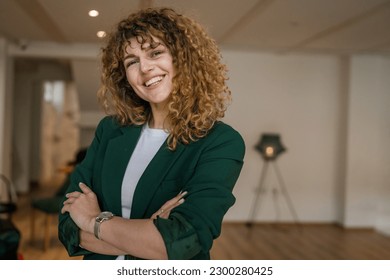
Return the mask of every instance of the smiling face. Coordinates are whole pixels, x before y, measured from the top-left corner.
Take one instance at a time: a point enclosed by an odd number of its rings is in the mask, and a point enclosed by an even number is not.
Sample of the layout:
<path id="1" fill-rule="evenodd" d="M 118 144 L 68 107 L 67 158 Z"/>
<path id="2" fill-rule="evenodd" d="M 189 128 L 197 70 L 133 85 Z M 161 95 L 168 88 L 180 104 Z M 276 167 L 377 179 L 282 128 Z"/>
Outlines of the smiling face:
<path id="1" fill-rule="evenodd" d="M 131 38 L 124 52 L 124 66 L 126 70 L 126 76 L 129 83 L 137 95 L 142 99 L 149 102 L 153 113 L 160 111 L 167 111 L 167 103 L 173 87 L 172 80 L 175 74 L 175 70 L 173 64 L 173 59 L 169 50 L 162 41 L 155 37 L 152 37 L 154 41 L 153 46 L 148 41 L 142 44 L 135 38 Z"/>

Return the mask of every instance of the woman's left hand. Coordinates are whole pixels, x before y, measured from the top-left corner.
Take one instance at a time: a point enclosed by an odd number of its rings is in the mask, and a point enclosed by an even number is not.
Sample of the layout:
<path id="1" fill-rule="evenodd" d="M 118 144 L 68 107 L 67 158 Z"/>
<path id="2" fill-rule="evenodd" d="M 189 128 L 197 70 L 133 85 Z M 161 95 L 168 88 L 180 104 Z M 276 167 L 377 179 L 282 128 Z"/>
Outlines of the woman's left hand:
<path id="1" fill-rule="evenodd" d="M 94 222 L 95 224 L 95 219 L 99 214 L 101 212 L 98 203 L 97 198 L 94 192 L 88 187 L 84 183 L 80 183 L 79 186 L 82 192 L 75 191 L 66 194 L 67 199 L 63 203 L 64 205 L 61 210 L 61 213 L 69 212 L 72 219 L 77 225 L 81 229 L 89 232 L 93 232 Z"/>
<path id="2" fill-rule="evenodd" d="M 185 192 L 181 192 L 176 196 L 173 198 L 169 200 L 156 212 L 152 215 L 151 219 L 156 219 L 158 215 L 158 217 L 166 219 L 169 217 L 170 211 L 184 202 L 184 198 L 183 197 L 187 194 L 186 190 Z"/>

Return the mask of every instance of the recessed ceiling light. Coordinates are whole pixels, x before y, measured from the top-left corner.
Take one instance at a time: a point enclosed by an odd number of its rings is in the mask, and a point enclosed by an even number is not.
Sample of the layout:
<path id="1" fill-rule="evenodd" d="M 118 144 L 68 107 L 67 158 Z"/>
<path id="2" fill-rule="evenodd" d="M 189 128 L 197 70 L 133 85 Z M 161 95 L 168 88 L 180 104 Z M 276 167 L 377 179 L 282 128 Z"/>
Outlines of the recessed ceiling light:
<path id="1" fill-rule="evenodd" d="M 88 13 L 90 17 L 97 17 L 99 14 L 100 13 L 96 10 L 90 10 Z"/>
<path id="2" fill-rule="evenodd" d="M 98 31 L 97 33 L 97 37 L 102 38 L 104 38 L 106 36 L 106 32 L 104 31 Z"/>

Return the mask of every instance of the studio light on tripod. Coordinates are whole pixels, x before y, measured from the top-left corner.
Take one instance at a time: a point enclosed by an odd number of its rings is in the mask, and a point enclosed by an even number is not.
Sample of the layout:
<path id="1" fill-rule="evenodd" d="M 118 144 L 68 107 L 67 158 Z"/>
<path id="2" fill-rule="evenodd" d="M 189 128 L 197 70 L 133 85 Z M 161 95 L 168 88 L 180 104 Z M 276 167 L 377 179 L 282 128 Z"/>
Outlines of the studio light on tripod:
<path id="1" fill-rule="evenodd" d="M 265 184 L 264 184 L 268 167 L 268 166 L 272 166 L 275 171 L 276 177 L 278 180 L 281 193 L 285 199 L 288 207 L 291 212 L 296 223 L 299 224 L 299 220 L 293 204 L 291 199 L 289 195 L 280 171 L 276 163 L 276 158 L 287 149 L 282 145 L 279 134 L 263 133 L 261 135 L 259 143 L 255 147 L 257 151 L 259 151 L 264 160 L 264 162 L 260 177 L 260 183 L 258 188 L 256 194 L 255 198 L 247 225 L 251 227 L 255 221 L 256 213 L 260 195 L 264 193 L 265 189 Z"/>
<path id="2" fill-rule="evenodd" d="M 259 142 L 255 147 L 260 153 L 264 159 L 265 160 L 274 160 L 282 153 L 287 149 L 282 145 L 279 134 L 274 134 L 264 133 L 266 134 L 262 134 Z"/>

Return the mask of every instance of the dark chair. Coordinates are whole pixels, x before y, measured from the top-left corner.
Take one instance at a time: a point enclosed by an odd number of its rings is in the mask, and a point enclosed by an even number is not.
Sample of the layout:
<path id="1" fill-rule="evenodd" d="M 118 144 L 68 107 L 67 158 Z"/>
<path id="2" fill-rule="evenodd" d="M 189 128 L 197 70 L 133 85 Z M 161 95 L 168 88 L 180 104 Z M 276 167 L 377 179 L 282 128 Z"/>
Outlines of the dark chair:
<path id="1" fill-rule="evenodd" d="M 17 206 L 13 201 L 12 192 L 12 185 L 9 179 L 0 173 L 0 198 L 2 199 L 0 202 L 0 259 L 5 260 L 14 260 L 18 259 L 18 249 L 20 241 L 21 236 L 20 232 L 13 223 L 11 219 L 12 217 L 12 213 L 16 212 Z"/>
<path id="2" fill-rule="evenodd" d="M 45 214 L 44 231 L 44 239 L 43 248 L 45 251 L 48 249 L 50 241 L 50 226 L 53 216 L 58 216 L 59 213 L 62 207 L 62 201 L 70 182 L 70 173 L 68 173 L 66 178 L 64 182 L 55 194 L 54 196 L 46 198 L 37 198 L 32 200 L 31 205 L 32 209 L 31 214 L 31 232 L 30 240 L 33 241 L 35 240 L 35 220 L 36 210 L 37 210 Z M 68 167 L 70 166 L 74 166 L 79 163 L 83 160 L 86 154 L 86 149 L 82 149 L 78 151 L 78 152 L 74 161 L 68 163 Z"/>
<path id="3" fill-rule="evenodd" d="M 69 183 L 70 179 L 70 175 L 68 175 L 66 179 L 54 196 L 46 198 L 37 198 L 32 200 L 31 205 L 32 209 L 31 214 L 31 229 L 30 234 L 31 232 L 30 240 L 33 241 L 35 240 L 35 222 L 36 210 L 37 210 L 45 214 L 44 231 L 44 243 L 43 248 L 45 251 L 48 249 L 50 241 L 50 226 L 53 216 L 55 215 L 57 216 L 60 211 L 62 207 L 62 201 Z"/>

